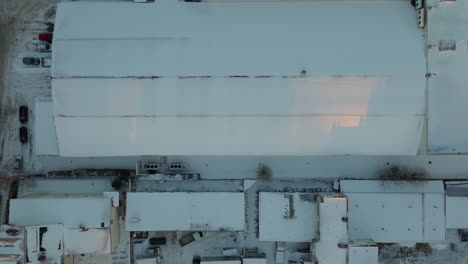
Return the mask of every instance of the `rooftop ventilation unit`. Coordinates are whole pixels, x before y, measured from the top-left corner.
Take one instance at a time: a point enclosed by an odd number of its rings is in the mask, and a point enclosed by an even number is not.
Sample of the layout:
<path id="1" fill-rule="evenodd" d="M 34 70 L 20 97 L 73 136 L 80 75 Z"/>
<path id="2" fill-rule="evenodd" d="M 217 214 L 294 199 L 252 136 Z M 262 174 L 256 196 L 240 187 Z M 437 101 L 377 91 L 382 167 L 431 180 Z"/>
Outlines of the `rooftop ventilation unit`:
<path id="1" fill-rule="evenodd" d="M 425 26 L 426 16 L 426 10 L 423 8 L 419 10 L 417 10 L 418 20 L 418 27 L 423 28 Z"/>
<path id="2" fill-rule="evenodd" d="M 172 171 L 176 171 L 185 170 L 186 168 L 186 167 L 185 163 L 170 163 L 172 164 L 168 165 L 168 169 Z"/>
<path id="3" fill-rule="evenodd" d="M 416 0 L 415 4 L 415 8 L 418 10 L 422 9 L 424 6 L 424 0 Z"/>
<path id="4" fill-rule="evenodd" d="M 455 51 L 456 49 L 456 41 L 454 40 L 440 40 L 439 43 L 439 51 Z"/>

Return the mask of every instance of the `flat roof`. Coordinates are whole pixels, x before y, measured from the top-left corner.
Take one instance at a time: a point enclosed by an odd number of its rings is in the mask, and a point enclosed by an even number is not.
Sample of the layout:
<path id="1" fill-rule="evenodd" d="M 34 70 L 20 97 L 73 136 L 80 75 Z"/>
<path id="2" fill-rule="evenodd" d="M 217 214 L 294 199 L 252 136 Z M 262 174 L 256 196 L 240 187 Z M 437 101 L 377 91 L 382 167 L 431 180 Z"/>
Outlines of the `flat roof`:
<path id="1" fill-rule="evenodd" d="M 42 255 L 44 251 L 40 250 L 43 249 L 47 254 L 47 258 L 49 262 L 55 263 L 59 263 L 63 254 L 64 248 L 63 225 L 52 225 L 28 226 L 25 230 L 25 236 L 26 244 L 25 249 L 27 253 L 28 258 L 31 262 L 35 262 L 38 258 L 38 256 Z"/>
<path id="2" fill-rule="evenodd" d="M 126 217 L 126 227 L 127 231 L 221 231 L 240 231 L 244 230 L 245 218 L 245 212 L 244 193 L 226 192 L 155 192 L 151 193 L 139 192 L 127 192 Z"/>
<path id="3" fill-rule="evenodd" d="M 64 229 L 63 233 L 64 239 L 64 249 L 66 254 L 111 254 L 111 233 L 110 228 L 102 228 L 100 229 L 88 229 L 85 233 L 80 229 Z"/>
<path id="4" fill-rule="evenodd" d="M 351 240 L 360 239 L 370 239 L 376 242 L 400 242 L 423 241 L 423 228 L 422 195 L 415 193 L 346 193 L 349 199 L 349 235 Z"/>
<path id="5" fill-rule="evenodd" d="M 334 2 L 265 2 L 261 3 L 233 2 L 190 3 L 174 1 L 159 1 L 149 4 L 73 2 L 58 4 L 55 26 L 52 77 L 97 77 L 212 76 L 230 76 L 237 75 L 260 76 L 298 76 L 303 70 L 312 75 L 410 75 L 415 74 L 424 76 L 426 72 L 424 40 L 417 27 L 413 7 L 402 1 L 392 1 L 352 3 L 346 1 Z M 133 17 L 122 21 L 121 17 Z"/>
<path id="6" fill-rule="evenodd" d="M 201 264 L 240 264 L 242 263 L 241 260 L 203 260 L 202 259 Z"/>
<path id="7" fill-rule="evenodd" d="M 395 181 L 367 180 L 340 180 L 340 188 L 341 192 L 346 193 L 435 193 L 444 194 L 445 192 L 444 182 L 442 181 L 432 180 L 412 182 L 406 181 Z"/>
<path id="8" fill-rule="evenodd" d="M 432 8 L 427 16 L 427 42 L 435 46 L 427 49 L 428 72 L 437 74 L 428 78 L 428 147 L 428 152 L 440 154 L 446 153 L 455 154 L 468 153 L 468 142 L 466 138 L 468 131 L 468 106 L 465 99 L 468 95 L 466 84 L 468 80 L 466 73 L 468 66 L 468 55 L 466 41 L 466 15 L 468 11 L 468 6 L 465 1 L 435 1 L 436 8 Z M 448 43 L 453 43 L 455 50 L 444 50 L 444 46 Z"/>
<path id="9" fill-rule="evenodd" d="M 376 242 L 387 243 L 410 242 L 418 242 L 441 241 L 445 241 L 444 198 L 443 194 L 400 193 L 346 193 L 349 203 L 349 235 L 351 240 L 370 239 Z"/>
<path id="10" fill-rule="evenodd" d="M 306 193 L 285 193 L 259 192 L 259 241 L 266 241 L 301 242 L 310 242 L 314 239 L 318 238 L 317 227 L 318 218 L 317 213 L 316 194 Z"/>
<path id="11" fill-rule="evenodd" d="M 79 228 L 83 226 L 87 228 L 110 228 L 110 214 L 111 202 L 110 198 L 102 197 L 56 197 L 50 196 L 48 197 L 38 197 L 14 199 L 10 199 L 9 223 L 14 225 L 23 226 L 32 226 L 45 225 L 62 224 L 66 228 Z"/>
<path id="12" fill-rule="evenodd" d="M 349 253 L 348 251 L 349 257 L 348 255 L 349 260 L 348 264 L 378 264 L 378 248 L 375 244 L 375 246 L 349 246 Z"/>
<path id="13" fill-rule="evenodd" d="M 468 197 L 446 196 L 446 224 L 447 228 L 460 229 L 468 229 Z"/>
<path id="14" fill-rule="evenodd" d="M 313 244 L 313 254 L 318 262 L 322 264 L 347 264 L 347 248 L 339 248 L 339 244 L 348 244 L 348 224 L 341 219 L 347 216 L 347 199 L 345 196 L 336 196 L 321 196 L 318 204 L 319 208 L 319 215 L 320 219 L 319 226 L 320 237 L 319 241 Z"/>
<path id="15" fill-rule="evenodd" d="M 243 258 L 242 260 L 242 264 L 267 264 L 267 262 L 266 258 Z"/>

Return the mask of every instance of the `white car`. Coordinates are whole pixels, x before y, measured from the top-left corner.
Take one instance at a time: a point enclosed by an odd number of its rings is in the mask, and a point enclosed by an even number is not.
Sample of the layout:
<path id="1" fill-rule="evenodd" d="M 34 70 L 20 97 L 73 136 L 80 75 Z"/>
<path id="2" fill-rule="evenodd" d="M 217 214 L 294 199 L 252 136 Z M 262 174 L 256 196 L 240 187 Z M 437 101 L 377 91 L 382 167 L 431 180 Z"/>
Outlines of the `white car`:
<path id="1" fill-rule="evenodd" d="M 51 50 L 51 45 L 47 43 L 36 43 L 35 46 L 35 50 L 39 52 L 47 52 Z"/>
<path id="2" fill-rule="evenodd" d="M 41 60 L 42 67 L 48 68 L 51 67 L 51 57 L 42 57 Z"/>

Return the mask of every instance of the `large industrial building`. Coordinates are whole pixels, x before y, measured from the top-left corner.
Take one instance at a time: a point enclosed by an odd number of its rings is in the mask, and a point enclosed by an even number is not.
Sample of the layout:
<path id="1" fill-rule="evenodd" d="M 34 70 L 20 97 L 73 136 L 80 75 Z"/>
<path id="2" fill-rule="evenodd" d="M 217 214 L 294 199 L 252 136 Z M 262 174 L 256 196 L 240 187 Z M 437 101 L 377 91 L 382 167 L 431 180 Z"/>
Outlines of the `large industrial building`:
<path id="1" fill-rule="evenodd" d="M 72 2 L 58 5 L 54 35 L 52 75 L 52 107 L 42 106 L 38 122 L 53 119 L 56 135 L 48 134 L 46 144 L 36 146 L 36 154 L 53 154 L 70 157 L 156 155 L 324 155 L 333 154 L 410 155 L 417 154 L 423 141 L 426 87 L 426 68 L 423 37 L 418 26 L 414 8 L 406 2 L 390 0 L 360 3 L 338 2 L 267 2 L 191 3 L 171 1 L 158 1 L 146 4 Z"/>
<path id="2" fill-rule="evenodd" d="M 448 160 L 468 151 L 468 125 L 464 68 L 468 65 L 468 47 L 466 25 L 467 1 L 418 0 L 330 1 L 223 1 L 137 0 L 133 1 L 67 1 L 57 5 L 53 26 L 52 59 L 50 74 L 51 95 L 34 98 L 32 136 L 33 143 L 25 160 L 41 157 L 50 164 L 61 163 L 59 170 L 20 180 L 19 187 L 1 202 L 6 206 L 5 225 L 0 226 L 0 264 L 71 264 L 107 263 L 118 264 L 379 264 L 384 247 L 429 248 L 454 253 L 468 241 L 468 184 L 463 169 L 458 169 L 460 180 L 437 178 L 424 172 L 420 178 L 384 178 L 380 169 L 404 168 L 411 177 L 417 169 L 400 167 L 389 159 L 433 163 L 422 159 L 418 154 L 443 154 Z M 346 169 L 365 164 L 371 180 Z M 336 163 L 351 155 L 363 159 L 352 165 Z M 322 161 L 334 174 L 332 178 L 315 167 Z M 440 174 L 451 164 L 434 168 Z M 275 167 L 281 158 L 287 164 Z M 206 177 L 207 170 L 217 177 Z"/>

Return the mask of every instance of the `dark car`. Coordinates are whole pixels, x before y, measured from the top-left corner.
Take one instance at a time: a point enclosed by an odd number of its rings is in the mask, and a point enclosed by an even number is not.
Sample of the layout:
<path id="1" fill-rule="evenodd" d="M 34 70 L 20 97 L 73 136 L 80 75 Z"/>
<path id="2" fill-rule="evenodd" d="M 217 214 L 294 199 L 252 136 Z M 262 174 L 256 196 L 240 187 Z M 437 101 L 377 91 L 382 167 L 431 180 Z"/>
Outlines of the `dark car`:
<path id="1" fill-rule="evenodd" d="M 192 264 L 200 264 L 201 262 L 201 258 L 198 256 L 194 256 L 193 259 Z"/>
<path id="2" fill-rule="evenodd" d="M 53 33 L 54 29 L 54 24 L 49 24 L 47 27 L 47 32 Z"/>
<path id="3" fill-rule="evenodd" d="M 20 123 L 24 124 L 28 122 L 28 107 L 26 106 L 20 106 L 19 109 L 19 119 Z"/>
<path id="4" fill-rule="evenodd" d="M 165 245 L 166 243 L 166 238 L 164 237 L 153 237 L 151 238 L 150 238 L 149 242 L 151 246 L 158 246 Z"/>
<path id="5" fill-rule="evenodd" d="M 28 129 L 25 127 L 20 127 L 19 131 L 20 141 L 22 143 L 28 143 Z"/>
<path id="6" fill-rule="evenodd" d="M 39 58 L 33 57 L 24 57 L 22 61 L 23 61 L 23 64 L 28 65 L 40 65 L 41 61 Z"/>
<path id="7" fill-rule="evenodd" d="M 39 40 L 49 42 L 47 43 L 52 43 L 53 38 L 53 34 L 51 33 L 42 33 L 38 35 Z"/>

